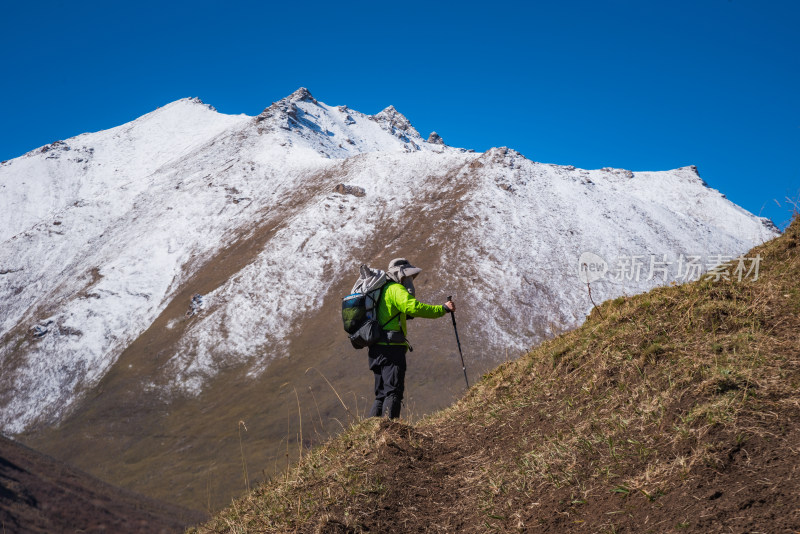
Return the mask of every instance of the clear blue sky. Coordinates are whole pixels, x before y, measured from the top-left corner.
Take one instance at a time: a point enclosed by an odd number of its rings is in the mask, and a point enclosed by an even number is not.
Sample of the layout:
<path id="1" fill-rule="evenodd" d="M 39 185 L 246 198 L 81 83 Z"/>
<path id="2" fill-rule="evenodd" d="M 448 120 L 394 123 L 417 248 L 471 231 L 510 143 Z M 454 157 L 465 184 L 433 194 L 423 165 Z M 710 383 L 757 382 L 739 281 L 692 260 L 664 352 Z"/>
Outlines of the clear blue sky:
<path id="1" fill-rule="evenodd" d="M 374 113 L 392 103 L 425 135 L 436 129 L 448 144 L 480 150 L 506 145 L 534 160 L 590 168 L 610 166 L 638 170 L 663 170 L 696 163 L 704 180 L 747 209 L 770 218 L 783 227 L 790 215 L 784 197 L 800 196 L 800 3 L 749 0 L 651 1 L 447 2 L 428 7 L 419 2 L 286 2 L 279 3 L 222 1 L 44 2 L 4 2 L 0 10 L 0 159 L 8 159 L 55 140 L 119 125 L 174 100 L 195 95 L 225 113 L 255 113 L 304 85 L 321 101 Z"/>

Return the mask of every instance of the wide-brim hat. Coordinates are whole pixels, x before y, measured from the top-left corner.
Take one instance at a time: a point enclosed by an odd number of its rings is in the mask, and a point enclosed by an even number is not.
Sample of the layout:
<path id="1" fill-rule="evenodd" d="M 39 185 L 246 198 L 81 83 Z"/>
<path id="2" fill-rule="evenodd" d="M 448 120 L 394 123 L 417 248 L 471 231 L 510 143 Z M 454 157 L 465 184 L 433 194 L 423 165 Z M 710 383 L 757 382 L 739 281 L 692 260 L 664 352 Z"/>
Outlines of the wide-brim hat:
<path id="1" fill-rule="evenodd" d="M 389 264 L 388 271 L 396 276 L 398 280 L 402 280 L 405 277 L 414 277 L 420 273 L 422 269 L 414 266 L 405 258 L 395 258 Z"/>

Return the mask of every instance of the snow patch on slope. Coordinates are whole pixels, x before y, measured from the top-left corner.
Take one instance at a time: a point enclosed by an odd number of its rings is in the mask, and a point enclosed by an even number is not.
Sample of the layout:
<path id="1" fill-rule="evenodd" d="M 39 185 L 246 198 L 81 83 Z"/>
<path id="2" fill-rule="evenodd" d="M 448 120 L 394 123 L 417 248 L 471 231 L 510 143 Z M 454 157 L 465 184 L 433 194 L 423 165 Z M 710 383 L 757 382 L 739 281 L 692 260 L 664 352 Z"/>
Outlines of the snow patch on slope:
<path id="1" fill-rule="evenodd" d="M 0 243 L 44 221 L 52 222 L 72 208 L 81 207 L 88 202 L 101 202 L 109 207 L 109 212 L 117 214 L 128 208 L 127 201 L 151 185 L 148 176 L 157 169 L 231 127 L 242 124 L 250 117 L 221 115 L 196 99 L 183 99 L 167 105 L 124 125 L 100 132 L 84 134 L 48 145 L 5 163 L 0 169 L 0 211 L 3 215 L 3 223 L 0 227 Z"/>
<path id="2" fill-rule="evenodd" d="M 512 150 L 492 149 L 478 160 L 477 180 L 479 185 L 465 199 L 464 216 L 478 223 L 469 227 L 466 241 L 480 244 L 462 252 L 478 283 L 471 288 L 471 297 L 481 302 L 496 301 L 495 309 L 502 309 L 500 302 L 517 311 L 511 315 L 488 313 L 482 318 L 482 329 L 495 345 L 524 349 L 530 346 L 532 333 L 547 335 L 581 324 L 591 307 L 585 283 L 578 278 L 579 257 L 584 252 L 598 253 L 609 260 L 624 255 L 658 255 L 701 254 L 705 257 L 717 254 L 735 256 L 776 235 L 764 222 L 731 203 L 715 190 L 708 188 L 692 168 L 661 172 L 635 173 L 619 169 L 586 170 L 531 162 Z M 595 302 L 646 291 L 656 285 L 670 283 L 677 278 L 647 280 L 647 272 L 638 279 L 615 282 L 610 276 L 592 285 Z M 537 324 L 549 324 L 544 331 L 537 331 Z"/>

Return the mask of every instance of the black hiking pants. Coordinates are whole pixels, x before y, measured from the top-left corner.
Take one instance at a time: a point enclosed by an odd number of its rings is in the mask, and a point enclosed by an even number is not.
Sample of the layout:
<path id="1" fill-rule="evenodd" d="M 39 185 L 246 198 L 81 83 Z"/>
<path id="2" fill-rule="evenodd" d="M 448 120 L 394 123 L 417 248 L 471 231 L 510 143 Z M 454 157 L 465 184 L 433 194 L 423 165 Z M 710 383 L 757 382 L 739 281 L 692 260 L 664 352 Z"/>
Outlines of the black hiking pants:
<path id="1" fill-rule="evenodd" d="M 376 345 L 369 347 L 369 368 L 373 371 L 375 380 L 375 400 L 370 413 L 370 417 L 379 417 L 385 415 L 392 419 L 399 418 L 404 391 L 404 381 L 406 369 L 406 355 L 407 347 L 403 345 Z"/>

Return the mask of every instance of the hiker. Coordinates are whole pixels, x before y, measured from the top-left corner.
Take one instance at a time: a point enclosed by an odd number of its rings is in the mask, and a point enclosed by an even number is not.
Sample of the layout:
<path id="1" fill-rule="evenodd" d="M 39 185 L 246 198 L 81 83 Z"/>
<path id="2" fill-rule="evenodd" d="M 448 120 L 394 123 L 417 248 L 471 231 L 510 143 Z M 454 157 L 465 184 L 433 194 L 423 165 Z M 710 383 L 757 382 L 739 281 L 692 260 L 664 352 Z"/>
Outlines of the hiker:
<path id="1" fill-rule="evenodd" d="M 413 281 L 421 271 L 404 258 L 391 260 L 386 275 L 389 281 L 378 304 L 378 320 L 386 334 L 377 343 L 369 347 L 369 366 L 375 376 L 375 400 L 370 413 L 370 417 L 379 417 L 386 414 L 390 419 L 399 418 L 404 392 L 404 382 L 406 367 L 406 351 L 410 348 L 406 338 L 406 320 L 415 317 L 438 318 L 455 311 L 455 304 L 449 300 L 443 305 L 429 305 L 416 300 Z"/>

